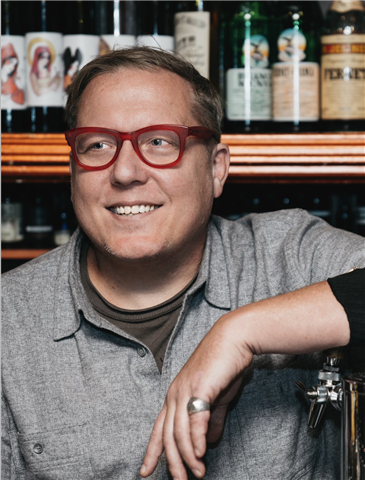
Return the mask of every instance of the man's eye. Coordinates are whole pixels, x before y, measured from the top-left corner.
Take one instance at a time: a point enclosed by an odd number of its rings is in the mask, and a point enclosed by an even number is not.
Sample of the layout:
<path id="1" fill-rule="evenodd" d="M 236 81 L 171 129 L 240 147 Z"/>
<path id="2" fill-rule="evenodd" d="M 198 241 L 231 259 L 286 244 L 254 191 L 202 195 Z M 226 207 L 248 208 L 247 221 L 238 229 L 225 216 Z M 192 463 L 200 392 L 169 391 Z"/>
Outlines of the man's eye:
<path id="1" fill-rule="evenodd" d="M 163 142 L 167 143 L 163 140 L 158 138 L 151 140 L 151 145 L 154 146 L 161 146 L 165 143 Z"/>
<path id="2" fill-rule="evenodd" d="M 99 143 L 95 143 L 89 146 L 89 150 L 100 150 L 105 148 L 106 147 L 105 143 L 101 142 L 97 142 Z"/>

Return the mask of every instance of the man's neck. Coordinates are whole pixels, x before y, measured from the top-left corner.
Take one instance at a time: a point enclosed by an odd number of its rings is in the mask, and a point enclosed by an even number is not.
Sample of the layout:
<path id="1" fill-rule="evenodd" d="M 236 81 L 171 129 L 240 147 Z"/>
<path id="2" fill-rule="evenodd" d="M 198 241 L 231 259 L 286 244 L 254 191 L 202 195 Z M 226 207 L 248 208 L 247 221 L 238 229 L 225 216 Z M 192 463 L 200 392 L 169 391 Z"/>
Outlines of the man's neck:
<path id="1" fill-rule="evenodd" d="M 191 255 L 190 251 L 188 258 L 179 258 L 169 262 L 160 258 L 156 261 L 151 260 L 142 262 L 126 262 L 98 250 L 91 244 L 87 256 L 87 266 L 90 279 L 94 286 L 107 301 L 120 308 L 131 310 L 145 309 L 155 306 L 168 300 L 185 288 L 196 276 L 203 256 L 204 244 Z"/>

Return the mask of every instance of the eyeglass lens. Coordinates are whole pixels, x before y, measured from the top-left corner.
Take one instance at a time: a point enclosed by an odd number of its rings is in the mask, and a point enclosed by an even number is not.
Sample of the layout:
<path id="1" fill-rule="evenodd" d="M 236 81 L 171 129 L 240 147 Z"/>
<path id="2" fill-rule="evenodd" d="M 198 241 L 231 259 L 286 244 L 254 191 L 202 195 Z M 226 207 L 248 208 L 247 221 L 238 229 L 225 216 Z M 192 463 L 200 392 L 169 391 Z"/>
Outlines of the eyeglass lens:
<path id="1" fill-rule="evenodd" d="M 176 132 L 167 130 L 158 130 L 154 131 L 143 132 L 137 137 L 139 153 L 151 164 L 156 164 L 163 165 L 171 163 L 177 160 L 180 150 L 180 140 L 179 136 Z M 88 132 L 77 136 L 75 145 L 77 157 L 82 164 L 95 167 L 105 165 L 113 159 L 117 149 L 117 140 L 113 135 L 103 132 Z"/>

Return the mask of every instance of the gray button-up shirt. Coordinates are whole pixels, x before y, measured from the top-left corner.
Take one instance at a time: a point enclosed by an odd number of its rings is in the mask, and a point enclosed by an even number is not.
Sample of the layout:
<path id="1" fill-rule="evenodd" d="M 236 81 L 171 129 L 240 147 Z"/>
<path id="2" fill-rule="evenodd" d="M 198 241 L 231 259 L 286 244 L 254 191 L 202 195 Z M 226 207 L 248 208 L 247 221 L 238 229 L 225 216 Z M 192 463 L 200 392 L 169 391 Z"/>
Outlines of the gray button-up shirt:
<path id="1" fill-rule="evenodd" d="M 3 276 L 2 350 L 3 396 L 3 428 L 2 479 L 82 480 L 137 479 L 152 428 L 170 384 L 206 333 L 223 314 L 240 306 L 308 285 L 365 265 L 364 238 L 334 228 L 301 210 L 290 210 L 274 213 L 248 216 L 235 222 L 213 217 L 209 226 L 205 251 L 197 280 L 186 295 L 180 316 L 169 342 L 161 375 L 148 348 L 98 315 L 89 302 L 80 279 L 79 255 L 83 236 L 77 231 L 69 243 Z M 321 354 L 301 356 L 265 355 L 256 357 L 245 375 L 240 395 L 231 407 L 220 443 L 210 447 L 205 457 L 208 480 L 331 480 L 339 478 L 340 414 L 329 406 L 319 432 L 307 433 L 308 404 L 297 394 L 294 384 L 297 379 L 308 385 L 314 384 L 323 359 Z M 163 456 L 152 478 L 158 480 L 170 478 Z"/>

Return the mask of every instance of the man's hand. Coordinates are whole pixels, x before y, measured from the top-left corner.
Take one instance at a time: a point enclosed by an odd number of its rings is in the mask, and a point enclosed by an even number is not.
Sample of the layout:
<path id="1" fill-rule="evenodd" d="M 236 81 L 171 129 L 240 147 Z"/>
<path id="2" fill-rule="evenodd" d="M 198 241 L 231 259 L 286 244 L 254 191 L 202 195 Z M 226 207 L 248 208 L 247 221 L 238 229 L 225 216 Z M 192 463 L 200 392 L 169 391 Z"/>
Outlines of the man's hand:
<path id="1" fill-rule="evenodd" d="M 241 384 L 242 373 L 252 361 L 252 352 L 247 346 L 237 345 L 237 338 L 231 320 L 230 314 L 226 314 L 216 323 L 199 345 L 171 385 L 167 394 L 164 405 L 155 423 L 141 472 L 142 477 L 149 476 L 155 470 L 159 457 L 164 449 L 169 468 L 174 479 L 185 480 L 187 476 L 183 462 L 191 469 L 196 477 L 201 478 L 205 473 L 205 465 L 201 459 L 206 451 L 206 442 L 213 442 L 219 439 L 223 429 L 228 406 L 238 391 Z M 187 409 L 188 400 L 192 397 L 197 397 L 205 400 L 211 404 L 211 411 L 206 411 L 195 413 L 189 415 Z"/>
<path id="2" fill-rule="evenodd" d="M 155 423 L 140 474 L 144 477 L 150 476 L 156 467 L 159 457 L 164 450 L 171 474 L 177 480 L 188 480 L 184 462 L 198 479 L 205 475 L 205 466 L 202 458 L 206 451 L 206 442 L 214 442 L 221 436 L 228 406 L 239 390 L 243 373 L 250 364 L 254 354 L 271 353 L 294 354 L 304 354 L 344 345 L 349 341 L 350 331 L 346 313 L 334 296 L 327 282 L 322 282 L 312 286 L 242 307 L 221 317 L 204 338 L 170 386 L 164 405 Z M 211 410 L 188 415 L 187 404 L 191 397 L 197 397 L 211 403 Z"/>

